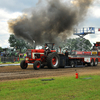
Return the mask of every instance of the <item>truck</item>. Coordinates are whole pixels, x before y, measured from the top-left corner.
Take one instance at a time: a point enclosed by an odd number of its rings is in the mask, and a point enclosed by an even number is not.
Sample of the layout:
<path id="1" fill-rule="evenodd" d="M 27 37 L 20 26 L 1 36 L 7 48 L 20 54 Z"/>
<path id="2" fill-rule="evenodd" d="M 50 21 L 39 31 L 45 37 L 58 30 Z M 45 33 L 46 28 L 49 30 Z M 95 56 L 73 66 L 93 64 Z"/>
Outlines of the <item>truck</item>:
<path id="1" fill-rule="evenodd" d="M 87 64 L 87 66 L 97 66 L 100 61 L 100 42 L 96 42 L 91 50 L 92 51 L 74 51 L 73 53 L 73 50 L 71 54 L 67 56 L 64 54 L 60 52 L 60 53 L 55 51 L 53 47 L 54 47 L 54 43 L 46 43 L 47 45 L 51 45 L 49 50 L 50 51 L 46 51 L 45 47 L 44 49 L 30 49 L 26 51 L 27 55 L 25 59 L 26 60 L 24 60 L 20 63 L 20 67 L 23 69 L 26 69 L 28 67 L 28 63 L 33 63 L 33 67 L 36 71 L 37 70 L 41 68 L 45 68 L 43 67 L 46 66 L 51 69 L 52 67 L 52 69 L 56 69 L 60 67 L 63 68 L 71 66 L 69 67 L 85 66 L 83 65 Z M 47 52 L 47 54 L 45 53 Z"/>

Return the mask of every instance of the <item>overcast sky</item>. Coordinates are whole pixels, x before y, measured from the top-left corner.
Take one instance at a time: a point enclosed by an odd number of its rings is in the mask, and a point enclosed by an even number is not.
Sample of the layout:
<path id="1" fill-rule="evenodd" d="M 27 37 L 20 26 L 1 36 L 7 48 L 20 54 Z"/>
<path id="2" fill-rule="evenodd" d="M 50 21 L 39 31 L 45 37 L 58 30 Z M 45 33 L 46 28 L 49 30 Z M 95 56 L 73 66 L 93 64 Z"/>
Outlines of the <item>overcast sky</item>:
<path id="1" fill-rule="evenodd" d="M 10 34 L 8 30 L 8 26 L 7 22 L 9 19 L 16 18 L 21 15 L 22 15 L 23 11 L 24 11 L 28 8 L 35 7 L 38 2 L 38 0 L 0 0 L 0 47 L 9 47 L 8 39 L 9 39 Z M 96 27 L 96 32 L 93 36 L 93 34 L 85 36 L 85 38 L 89 39 L 92 42 L 90 43 L 95 43 L 96 41 L 100 41 L 100 32 L 97 31 L 98 28 L 100 28 L 100 2 L 94 2 L 94 4 L 89 8 L 88 13 L 86 19 L 82 22 L 84 23 L 80 23 L 79 25 L 82 29 L 85 26 L 90 27 L 92 26 Z M 76 36 L 71 36 L 72 38 Z"/>

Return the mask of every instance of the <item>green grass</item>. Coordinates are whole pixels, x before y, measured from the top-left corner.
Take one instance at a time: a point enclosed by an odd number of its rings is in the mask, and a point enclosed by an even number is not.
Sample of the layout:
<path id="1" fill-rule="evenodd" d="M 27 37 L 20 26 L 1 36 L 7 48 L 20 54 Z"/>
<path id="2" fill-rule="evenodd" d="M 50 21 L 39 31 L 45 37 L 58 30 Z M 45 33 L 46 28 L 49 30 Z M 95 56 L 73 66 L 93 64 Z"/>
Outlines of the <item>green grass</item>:
<path id="1" fill-rule="evenodd" d="M 75 79 L 75 77 L 54 77 L 54 80 L 50 81 L 41 81 L 41 79 L 34 79 L 22 80 L 12 81 L 4 82 L 0 82 L 0 100 L 100 100 L 100 77 L 99 75 L 96 75 L 92 76 L 80 76 L 82 77 L 78 79 Z M 92 77 L 92 79 L 83 79 L 81 78 L 91 77 Z"/>

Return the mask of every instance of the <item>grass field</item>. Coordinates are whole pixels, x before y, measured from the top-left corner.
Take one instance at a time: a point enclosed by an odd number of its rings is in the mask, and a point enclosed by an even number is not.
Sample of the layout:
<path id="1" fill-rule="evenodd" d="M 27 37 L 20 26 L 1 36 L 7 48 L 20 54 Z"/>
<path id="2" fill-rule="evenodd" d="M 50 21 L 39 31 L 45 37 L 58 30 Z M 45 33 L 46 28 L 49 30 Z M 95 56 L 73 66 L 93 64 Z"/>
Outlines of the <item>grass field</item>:
<path id="1" fill-rule="evenodd" d="M 50 81 L 41 81 L 41 78 L 37 79 L 19 80 L 14 81 L 0 82 L 0 100 L 100 100 L 100 76 L 98 75 L 91 76 L 91 75 L 89 76 L 82 76 L 78 79 L 75 79 L 75 77 L 53 77 L 54 80 Z"/>

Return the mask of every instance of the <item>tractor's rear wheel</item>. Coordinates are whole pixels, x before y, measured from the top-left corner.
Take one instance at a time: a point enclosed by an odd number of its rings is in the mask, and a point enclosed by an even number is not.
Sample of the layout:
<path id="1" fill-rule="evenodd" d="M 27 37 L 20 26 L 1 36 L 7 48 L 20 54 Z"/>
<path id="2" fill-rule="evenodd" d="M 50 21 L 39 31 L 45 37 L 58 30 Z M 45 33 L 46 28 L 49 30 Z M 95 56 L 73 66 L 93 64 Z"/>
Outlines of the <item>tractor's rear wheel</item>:
<path id="1" fill-rule="evenodd" d="M 59 55 L 55 52 L 54 53 L 50 53 L 47 58 L 47 64 L 48 68 L 57 69 L 59 67 L 60 63 L 60 59 Z"/>
<path id="2" fill-rule="evenodd" d="M 26 69 L 28 65 L 29 64 L 24 62 L 26 61 L 24 60 L 20 63 L 20 67 L 23 69 Z"/>
<path id="3" fill-rule="evenodd" d="M 39 70 L 41 67 L 41 62 L 39 61 L 35 61 L 33 66 L 34 66 L 35 71 L 36 70 Z"/>

